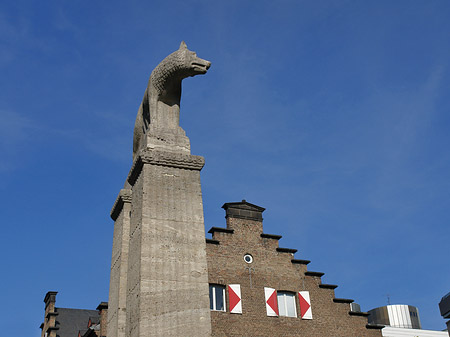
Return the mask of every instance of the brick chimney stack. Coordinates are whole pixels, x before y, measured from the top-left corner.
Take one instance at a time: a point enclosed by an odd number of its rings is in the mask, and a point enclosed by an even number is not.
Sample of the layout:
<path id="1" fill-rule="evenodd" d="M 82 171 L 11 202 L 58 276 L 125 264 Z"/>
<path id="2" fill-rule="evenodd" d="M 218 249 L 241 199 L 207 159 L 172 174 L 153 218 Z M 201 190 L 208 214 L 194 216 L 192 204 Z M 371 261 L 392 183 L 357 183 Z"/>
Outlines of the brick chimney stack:
<path id="1" fill-rule="evenodd" d="M 266 209 L 250 203 L 245 200 L 240 201 L 242 202 L 237 202 L 225 203 L 222 207 L 226 210 L 226 214 L 227 230 L 234 230 L 240 227 L 244 223 L 248 226 L 254 227 L 253 229 L 263 234 L 263 219 L 262 214 L 264 211 Z"/>
<path id="2" fill-rule="evenodd" d="M 100 311 L 99 312 L 100 326 L 100 333 L 99 337 L 106 337 L 107 325 L 107 324 L 108 302 L 102 302 L 97 306 L 96 310 Z"/>
<path id="3" fill-rule="evenodd" d="M 41 337 L 56 337 L 56 330 L 58 329 L 56 326 L 56 316 L 59 314 L 55 310 L 56 297 L 57 293 L 56 291 L 49 291 L 45 296 L 44 300 L 45 306 L 45 314 L 44 321 L 40 327 L 42 330 Z"/>

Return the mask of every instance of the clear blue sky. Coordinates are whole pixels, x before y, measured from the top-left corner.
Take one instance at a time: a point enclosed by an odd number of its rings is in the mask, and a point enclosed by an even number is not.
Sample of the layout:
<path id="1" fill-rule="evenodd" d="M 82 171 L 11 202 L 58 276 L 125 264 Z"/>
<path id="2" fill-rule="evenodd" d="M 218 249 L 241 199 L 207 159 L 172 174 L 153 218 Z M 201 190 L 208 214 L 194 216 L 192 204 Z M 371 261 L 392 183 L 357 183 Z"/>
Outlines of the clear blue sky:
<path id="1" fill-rule="evenodd" d="M 335 296 L 354 299 L 366 310 L 387 304 L 388 293 L 392 304 L 409 304 L 419 307 L 423 328 L 442 329 L 446 326 L 437 309 L 440 298 L 450 290 L 449 246 L 450 162 L 450 66 L 450 1 L 400 1 L 126 1 L 13 1 L 0 3 L 0 198 L 2 225 L 0 240 L 2 302 L 0 313 L 3 335 L 38 336 L 44 308 L 43 297 L 48 290 L 58 290 L 57 305 L 61 307 L 93 308 L 108 298 L 109 276 L 113 223 L 108 214 L 131 166 L 132 135 L 135 117 L 152 69 L 184 40 L 189 48 L 213 63 L 207 75 L 184 80 L 180 122 L 191 141 L 192 153 L 206 157 L 206 165 L 201 174 L 206 228 L 225 225 L 222 203 L 244 200 L 265 207 L 264 232 L 283 235 L 280 246 L 299 249 L 296 258 L 312 260 L 309 270 L 326 272 L 322 282 L 340 285 Z"/>

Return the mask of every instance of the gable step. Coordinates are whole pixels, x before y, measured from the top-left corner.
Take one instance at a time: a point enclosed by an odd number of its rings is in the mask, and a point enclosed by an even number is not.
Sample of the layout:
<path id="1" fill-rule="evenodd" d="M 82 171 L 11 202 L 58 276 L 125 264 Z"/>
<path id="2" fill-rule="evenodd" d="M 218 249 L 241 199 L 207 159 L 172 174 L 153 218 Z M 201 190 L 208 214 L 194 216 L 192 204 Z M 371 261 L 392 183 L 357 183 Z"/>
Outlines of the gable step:
<path id="1" fill-rule="evenodd" d="M 334 297 L 333 302 L 338 303 L 349 303 L 349 304 L 354 302 L 354 300 L 352 299 L 336 298 L 335 299 Z"/>
<path id="2" fill-rule="evenodd" d="M 213 234 L 215 232 L 219 232 L 233 234 L 234 232 L 234 230 L 220 227 L 211 227 L 211 229 L 207 232 Z"/>
<path id="3" fill-rule="evenodd" d="M 306 271 L 305 274 L 306 276 L 310 276 L 321 277 L 326 273 L 320 272 L 310 271 Z"/>
<path id="4" fill-rule="evenodd" d="M 295 254 L 297 251 L 297 249 L 283 248 L 278 247 L 278 248 L 275 249 L 279 252 L 288 253 L 290 253 Z"/>
<path id="5" fill-rule="evenodd" d="M 217 240 L 211 239 L 206 238 L 206 243 L 219 245 L 221 243 Z"/>
<path id="6" fill-rule="evenodd" d="M 319 288 L 328 289 L 336 289 L 338 286 L 339 285 L 329 284 L 319 284 Z"/>
<path id="7" fill-rule="evenodd" d="M 384 328 L 385 326 L 386 325 L 374 324 L 367 324 L 366 327 L 366 329 L 380 329 L 380 330 Z"/>
<path id="8" fill-rule="evenodd" d="M 290 261 L 294 264 L 302 264 L 306 265 L 310 263 L 312 261 L 306 260 L 297 259 L 293 259 Z"/>
<path id="9" fill-rule="evenodd" d="M 277 235 L 271 234 L 270 234 L 263 233 L 259 235 L 263 238 L 266 238 L 278 240 L 282 238 L 282 236 L 281 235 Z"/>
<path id="10" fill-rule="evenodd" d="M 365 317 L 369 316 L 369 313 L 365 312 L 349 311 L 349 315 L 356 316 L 361 316 Z"/>

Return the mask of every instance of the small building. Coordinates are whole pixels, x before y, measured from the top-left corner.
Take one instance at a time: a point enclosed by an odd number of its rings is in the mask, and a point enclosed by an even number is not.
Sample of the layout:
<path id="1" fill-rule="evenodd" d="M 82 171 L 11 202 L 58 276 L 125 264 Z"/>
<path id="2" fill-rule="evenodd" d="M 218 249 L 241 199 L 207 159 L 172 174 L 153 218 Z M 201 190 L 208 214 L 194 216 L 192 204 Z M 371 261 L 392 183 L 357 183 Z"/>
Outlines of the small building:
<path id="1" fill-rule="evenodd" d="M 425 330 L 421 329 L 420 318 L 418 308 L 410 305 L 386 305 L 388 306 L 379 307 L 368 311 L 369 315 L 368 320 L 369 324 L 375 324 L 385 326 L 382 330 L 382 336 L 389 337 L 448 337 L 448 333 L 444 331 Z"/>
<path id="2" fill-rule="evenodd" d="M 375 324 L 379 324 L 392 327 L 412 329 L 421 329 L 421 326 L 418 309 L 416 307 L 408 305 L 387 305 L 370 310 L 368 319 L 369 323 Z"/>
<path id="3" fill-rule="evenodd" d="M 106 323 L 108 304 L 107 302 L 101 302 L 98 306 L 96 310 L 65 308 L 56 307 L 56 291 L 48 291 L 44 298 L 45 306 L 44 322 L 40 325 L 41 331 L 41 337 L 106 337 Z"/>

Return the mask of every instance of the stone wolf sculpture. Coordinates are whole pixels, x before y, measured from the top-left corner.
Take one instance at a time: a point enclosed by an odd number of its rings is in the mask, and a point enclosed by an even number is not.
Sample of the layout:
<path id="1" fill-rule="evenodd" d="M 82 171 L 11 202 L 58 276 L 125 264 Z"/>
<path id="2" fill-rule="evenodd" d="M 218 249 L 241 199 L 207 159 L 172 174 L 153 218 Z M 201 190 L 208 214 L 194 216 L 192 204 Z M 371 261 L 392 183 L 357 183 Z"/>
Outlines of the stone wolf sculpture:
<path id="1" fill-rule="evenodd" d="M 149 128 L 157 133 L 177 132 L 179 126 L 179 116 L 181 92 L 181 83 L 184 78 L 206 73 L 212 63 L 197 57 L 195 52 L 188 50 L 187 46 L 183 40 L 180 45 L 179 49 L 168 56 L 152 71 L 142 102 L 139 108 L 135 124 L 133 144 L 133 159 L 142 146 L 144 136 Z"/>

